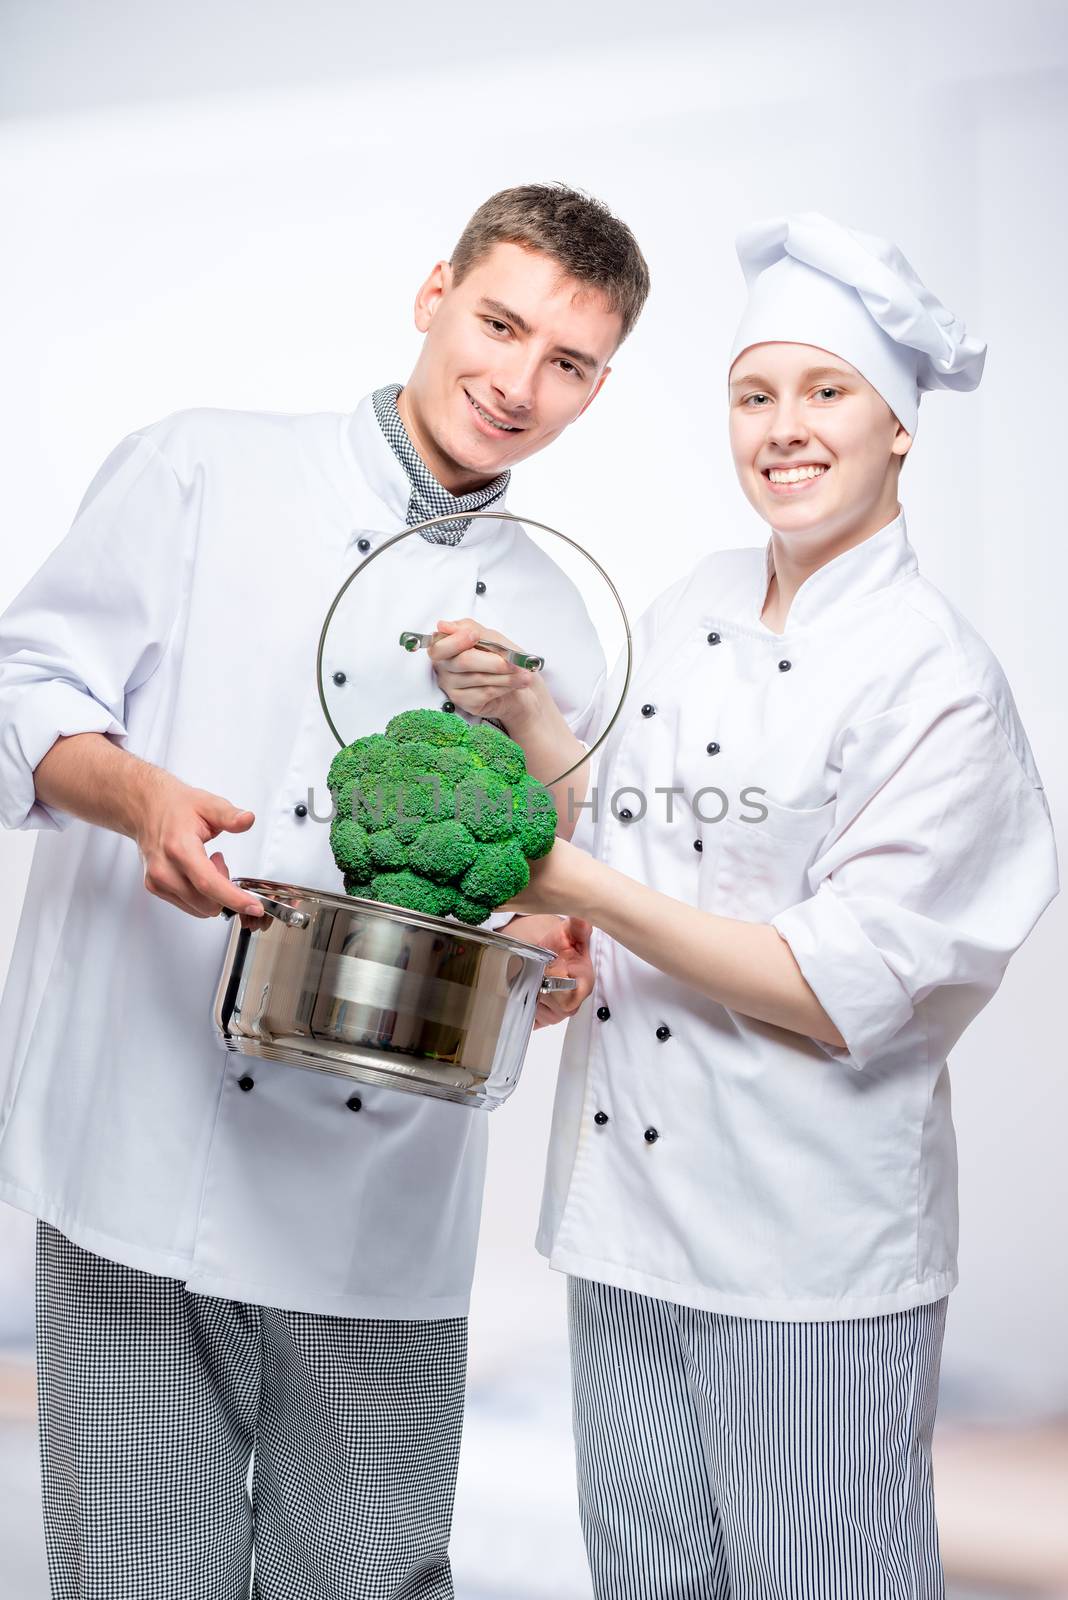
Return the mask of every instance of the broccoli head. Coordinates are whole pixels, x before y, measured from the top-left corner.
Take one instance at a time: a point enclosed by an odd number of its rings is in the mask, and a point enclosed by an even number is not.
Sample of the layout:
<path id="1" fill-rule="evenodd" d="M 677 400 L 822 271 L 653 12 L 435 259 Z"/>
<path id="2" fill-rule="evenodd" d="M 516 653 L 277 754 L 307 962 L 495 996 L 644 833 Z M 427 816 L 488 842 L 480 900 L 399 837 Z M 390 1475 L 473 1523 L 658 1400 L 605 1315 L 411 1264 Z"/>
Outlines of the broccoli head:
<path id="1" fill-rule="evenodd" d="M 331 766 L 327 782 L 338 810 L 331 828 L 331 846 L 349 894 L 436 916 L 452 915 L 465 923 L 479 924 L 497 907 L 527 886 L 530 861 L 549 853 L 555 837 L 556 813 L 550 793 L 526 772 L 523 750 L 493 725 L 469 726 L 458 714 L 412 709 L 392 718 L 383 734 L 368 735 L 339 751 Z"/>

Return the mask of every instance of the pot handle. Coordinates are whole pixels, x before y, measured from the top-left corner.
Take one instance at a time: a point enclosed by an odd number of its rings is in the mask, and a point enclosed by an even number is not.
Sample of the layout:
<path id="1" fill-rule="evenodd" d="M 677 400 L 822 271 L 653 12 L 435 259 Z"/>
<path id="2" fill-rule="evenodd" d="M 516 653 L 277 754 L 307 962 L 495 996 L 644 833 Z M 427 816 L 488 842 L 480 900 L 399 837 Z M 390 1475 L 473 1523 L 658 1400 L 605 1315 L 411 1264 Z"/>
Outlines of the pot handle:
<path id="1" fill-rule="evenodd" d="M 577 989 L 577 980 L 574 978 L 558 976 L 544 976 L 541 981 L 541 993 L 564 991 Z"/>
<path id="2" fill-rule="evenodd" d="M 310 921 L 308 914 L 286 904 L 257 893 L 258 898 L 267 916 L 279 921 L 286 926 L 301 928 L 307 926 Z M 232 908 L 222 907 L 221 915 L 228 920 L 236 914 Z"/>

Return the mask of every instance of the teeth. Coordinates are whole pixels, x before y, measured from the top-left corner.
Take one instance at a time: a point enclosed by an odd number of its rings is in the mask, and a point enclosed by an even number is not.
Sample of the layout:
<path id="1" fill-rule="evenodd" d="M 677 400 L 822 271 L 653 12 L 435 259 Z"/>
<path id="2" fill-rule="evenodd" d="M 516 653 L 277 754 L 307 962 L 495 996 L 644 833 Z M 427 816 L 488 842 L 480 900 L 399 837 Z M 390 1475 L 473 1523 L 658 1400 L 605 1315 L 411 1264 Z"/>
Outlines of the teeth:
<path id="1" fill-rule="evenodd" d="M 794 483 L 817 477 L 827 470 L 823 465 L 785 469 L 769 469 L 768 476 L 771 482 L 778 484 L 787 484 Z"/>
<path id="2" fill-rule="evenodd" d="M 519 431 L 513 426 L 500 424 L 497 420 L 484 411 L 473 399 L 471 403 L 480 416 L 491 425 L 501 431 Z"/>

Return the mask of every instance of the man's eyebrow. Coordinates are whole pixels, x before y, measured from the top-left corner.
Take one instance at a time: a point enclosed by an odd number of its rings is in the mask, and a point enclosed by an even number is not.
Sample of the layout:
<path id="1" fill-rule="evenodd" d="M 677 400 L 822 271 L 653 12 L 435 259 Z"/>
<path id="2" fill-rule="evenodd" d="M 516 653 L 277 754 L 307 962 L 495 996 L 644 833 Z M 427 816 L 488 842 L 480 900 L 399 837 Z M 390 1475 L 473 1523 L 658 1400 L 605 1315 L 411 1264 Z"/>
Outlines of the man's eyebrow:
<path id="1" fill-rule="evenodd" d="M 521 315 L 500 302 L 487 297 L 482 297 L 478 305 L 493 316 L 511 323 L 522 332 L 528 335 L 532 334 L 533 329 Z M 593 367 L 598 365 L 597 358 L 590 353 L 559 345 L 558 349 L 561 354 L 580 364 Z"/>
<path id="2" fill-rule="evenodd" d="M 483 296 L 479 302 L 480 306 L 498 318 L 511 322 L 522 332 L 529 335 L 533 332 L 532 328 L 520 314 L 512 310 L 500 302 Z"/>

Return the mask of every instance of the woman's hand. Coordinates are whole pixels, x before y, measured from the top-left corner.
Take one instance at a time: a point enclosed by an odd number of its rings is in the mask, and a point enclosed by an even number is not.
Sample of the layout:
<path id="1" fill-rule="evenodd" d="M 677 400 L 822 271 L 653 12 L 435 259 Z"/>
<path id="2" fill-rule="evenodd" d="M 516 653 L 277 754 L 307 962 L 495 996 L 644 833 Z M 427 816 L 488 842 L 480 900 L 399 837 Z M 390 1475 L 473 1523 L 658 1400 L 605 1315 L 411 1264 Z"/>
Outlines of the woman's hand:
<path id="1" fill-rule="evenodd" d="M 594 974 L 589 949 L 591 925 L 581 919 L 572 917 L 561 919 L 551 915 L 518 916 L 501 931 L 511 937 L 556 951 L 556 958 L 546 969 L 546 975 L 576 978 L 576 989 L 551 991 L 538 999 L 535 1017 L 535 1029 L 565 1020 L 578 1009 L 594 988 Z"/>
<path id="2" fill-rule="evenodd" d="M 538 674 L 512 665 L 495 652 L 474 649 L 475 642 L 482 639 L 514 649 L 518 648 L 503 635 L 469 618 L 454 620 L 439 620 L 437 630 L 444 636 L 428 649 L 438 683 L 448 699 L 459 709 L 471 715 L 496 719 L 507 728 L 529 717 L 540 705 Z"/>

